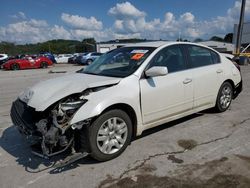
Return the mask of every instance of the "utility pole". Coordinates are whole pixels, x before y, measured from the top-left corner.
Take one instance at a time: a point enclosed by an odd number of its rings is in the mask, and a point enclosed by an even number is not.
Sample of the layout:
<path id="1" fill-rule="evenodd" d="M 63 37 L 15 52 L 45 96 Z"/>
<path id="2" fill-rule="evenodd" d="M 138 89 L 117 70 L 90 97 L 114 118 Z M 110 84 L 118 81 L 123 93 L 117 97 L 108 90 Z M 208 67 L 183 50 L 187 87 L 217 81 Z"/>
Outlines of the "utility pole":
<path id="1" fill-rule="evenodd" d="M 242 0 L 241 9 L 240 18 L 238 28 L 236 42 L 236 56 L 239 56 L 240 52 L 241 44 L 242 35 L 244 20 L 245 8 L 246 0 Z"/>

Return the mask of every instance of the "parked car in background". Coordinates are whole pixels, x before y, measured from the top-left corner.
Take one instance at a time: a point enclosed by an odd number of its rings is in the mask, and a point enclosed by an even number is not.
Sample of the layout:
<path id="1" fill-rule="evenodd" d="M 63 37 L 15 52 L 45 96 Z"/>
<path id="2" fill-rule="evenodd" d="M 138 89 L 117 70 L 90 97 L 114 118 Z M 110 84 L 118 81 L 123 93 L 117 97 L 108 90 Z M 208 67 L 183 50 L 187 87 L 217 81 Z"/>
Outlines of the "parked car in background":
<path id="1" fill-rule="evenodd" d="M 72 58 L 71 56 L 68 60 L 68 63 L 72 64 L 76 64 L 76 58 L 85 54 L 86 53 L 76 53 L 72 55 L 74 56 Z"/>
<path id="2" fill-rule="evenodd" d="M 73 55 L 71 54 L 59 54 L 59 55 L 55 57 L 55 58 L 58 64 L 59 63 L 68 63 L 68 59 L 71 57 L 73 57 Z"/>
<path id="3" fill-rule="evenodd" d="M 162 42 L 139 43 L 120 48 L 107 52 L 83 70 L 73 74 L 41 82 L 23 92 L 13 103 L 11 110 L 11 116 L 13 123 L 19 129 L 20 133 L 37 142 L 38 150 L 32 150 L 35 155 L 50 157 L 71 148 L 73 156 L 82 153 L 89 154 L 94 158 L 100 161 L 106 161 L 117 157 L 124 151 L 131 141 L 132 137 L 141 135 L 143 131 L 206 109 L 213 108 L 218 112 L 223 112 L 228 109 L 232 101 L 242 90 L 242 78 L 239 70 L 231 61 L 211 48 L 192 43 L 172 42 Z"/>
<path id="4" fill-rule="evenodd" d="M 38 55 L 40 56 L 44 56 L 50 59 L 53 63 L 57 63 L 57 62 L 53 54 L 49 52 L 42 52 Z"/>
<path id="5" fill-rule="evenodd" d="M 0 54 L 0 68 L 1 66 L 1 65 L 7 61 L 8 59 L 8 55 L 6 54 Z"/>
<path id="6" fill-rule="evenodd" d="M 36 57 L 38 56 L 28 56 L 21 59 L 15 59 L 9 60 L 2 65 L 2 68 L 6 70 L 16 70 L 23 69 L 40 68 L 47 68 L 49 66 L 53 65 L 53 63 L 49 58 L 42 56 Z"/>
<path id="7" fill-rule="evenodd" d="M 76 60 L 77 64 L 84 65 L 90 65 L 95 59 L 100 57 L 102 54 L 103 53 L 93 52 L 89 52 L 84 54 L 83 55 L 78 57 Z"/>
<path id="8" fill-rule="evenodd" d="M 19 54 L 15 56 L 11 59 L 21 59 L 27 56 L 28 55 L 23 54 Z"/>

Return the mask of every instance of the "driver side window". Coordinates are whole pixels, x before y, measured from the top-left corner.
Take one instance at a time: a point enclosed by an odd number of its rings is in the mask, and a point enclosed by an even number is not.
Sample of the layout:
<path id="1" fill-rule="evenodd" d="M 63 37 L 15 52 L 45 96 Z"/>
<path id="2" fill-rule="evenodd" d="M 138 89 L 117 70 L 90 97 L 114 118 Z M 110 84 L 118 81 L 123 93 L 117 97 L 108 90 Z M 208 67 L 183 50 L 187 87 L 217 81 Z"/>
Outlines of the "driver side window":
<path id="1" fill-rule="evenodd" d="M 149 68 L 153 67 L 154 66 L 163 66 L 168 68 L 168 72 L 170 73 L 179 71 L 184 70 L 186 69 L 186 65 L 185 60 L 181 47 L 178 45 L 173 45 L 175 46 L 170 46 L 163 49 L 156 54 L 155 57 L 151 60 Z"/>

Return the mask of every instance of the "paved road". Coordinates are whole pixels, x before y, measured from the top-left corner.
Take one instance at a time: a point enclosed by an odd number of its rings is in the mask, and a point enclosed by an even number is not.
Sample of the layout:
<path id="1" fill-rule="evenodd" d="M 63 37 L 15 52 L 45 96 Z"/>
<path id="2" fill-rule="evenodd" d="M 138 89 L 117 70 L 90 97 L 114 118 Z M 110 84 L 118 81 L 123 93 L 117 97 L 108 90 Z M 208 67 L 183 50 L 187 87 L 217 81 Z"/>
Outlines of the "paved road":
<path id="1" fill-rule="evenodd" d="M 52 167 L 56 160 L 50 161 L 41 159 L 32 155 L 28 146 L 23 140 L 17 131 L 12 125 L 9 115 L 9 112 L 11 103 L 24 88 L 31 86 L 39 81 L 73 72 L 80 67 L 72 66 L 59 65 L 59 66 L 44 70 L 6 71 L 0 71 L 0 182 L 2 188 L 33 187 L 47 187 L 54 188 L 74 187 L 78 188 L 99 187 L 211 187 L 250 187 L 250 75 L 250 66 L 242 67 L 242 72 L 244 80 L 244 90 L 240 96 L 234 101 L 231 107 L 227 112 L 219 114 L 207 111 L 190 116 L 174 122 L 163 125 L 145 132 L 141 137 L 133 141 L 132 143 L 122 155 L 114 160 L 102 163 L 98 163 L 90 158 L 83 159 L 63 169 L 58 169 Z M 51 70 L 58 71 L 66 70 L 68 73 L 59 73 L 51 74 L 47 72 Z"/>

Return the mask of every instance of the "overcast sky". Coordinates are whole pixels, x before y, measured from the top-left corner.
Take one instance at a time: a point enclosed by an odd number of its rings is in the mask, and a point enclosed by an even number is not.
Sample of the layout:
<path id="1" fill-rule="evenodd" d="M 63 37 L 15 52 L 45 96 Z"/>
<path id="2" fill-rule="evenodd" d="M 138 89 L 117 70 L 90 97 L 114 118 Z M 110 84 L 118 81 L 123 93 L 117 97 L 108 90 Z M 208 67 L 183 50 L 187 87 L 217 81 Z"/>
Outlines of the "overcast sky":
<path id="1" fill-rule="evenodd" d="M 126 38 L 136 38 L 176 40 L 180 34 L 182 38 L 192 40 L 196 38 L 200 38 L 207 39 L 214 35 L 223 36 L 227 33 L 233 31 L 233 25 L 238 22 L 241 4 L 241 0 L 211 0 L 207 1 L 201 0 L 132 0 L 128 1 L 102 0 L 37 0 L 12 0 L 6 1 L 2 0 L 0 8 L 0 41 L 8 41 L 20 44 L 41 42 L 53 39 L 72 39 L 81 40 L 85 38 L 93 37 L 98 41 Z M 245 21 L 250 21 L 250 0 L 247 0 Z"/>

